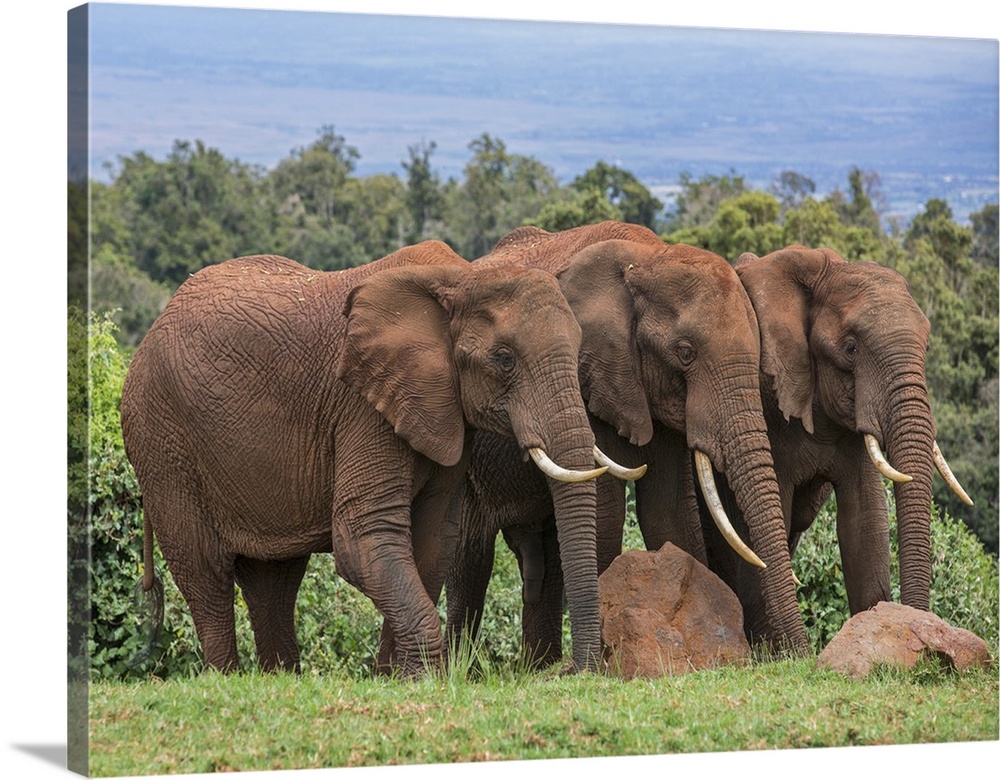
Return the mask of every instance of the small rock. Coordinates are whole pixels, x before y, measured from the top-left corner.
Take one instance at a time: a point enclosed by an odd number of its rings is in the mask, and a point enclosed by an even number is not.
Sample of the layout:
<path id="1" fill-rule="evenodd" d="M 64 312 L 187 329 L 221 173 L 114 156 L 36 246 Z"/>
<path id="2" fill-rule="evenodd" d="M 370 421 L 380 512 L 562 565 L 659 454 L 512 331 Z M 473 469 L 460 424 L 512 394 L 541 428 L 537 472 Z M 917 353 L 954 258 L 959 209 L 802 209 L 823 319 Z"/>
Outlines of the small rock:
<path id="1" fill-rule="evenodd" d="M 953 627 L 936 615 L 907 606 L 890 602 L 879 602 L 874 608 L 852 616 L 822 651 L 817 660 L 818 667 L 839 671 L 854 679 L 862 678 L 876 665 L 885 663 L 912 669 L 922 657 L 936 658 L 944 665 L 959 670 L 988 665 L 989 653 L 986 642 L 968 630 Z"/>
<path id="2" fill-rule="evenodd" d="M 750 648 L 744 635 L 742 609 L 736 596 L 720 578 L 690 555 L 668 542 L 658 551 L 628 551 L 617 557 L 599 579 L 600 602 L 605 665 L 608 673 L 625 678 L 671 676 L 722 665 L 746 663 L 750 656 Z"/>

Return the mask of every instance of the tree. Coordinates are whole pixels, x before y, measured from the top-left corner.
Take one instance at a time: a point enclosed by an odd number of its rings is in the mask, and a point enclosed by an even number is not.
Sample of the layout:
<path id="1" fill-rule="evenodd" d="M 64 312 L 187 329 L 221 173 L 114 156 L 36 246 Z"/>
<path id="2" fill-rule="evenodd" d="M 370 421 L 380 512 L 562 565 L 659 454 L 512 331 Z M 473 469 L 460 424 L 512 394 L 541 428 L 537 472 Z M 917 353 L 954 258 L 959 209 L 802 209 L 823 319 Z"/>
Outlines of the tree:
<path id="1" fill-rule="evenodd" d="M 352 146 L 347 145 L 344 137 L 336 133 L 332 124 L 322 128 L 317 139 L 310 146 L 294 149 L 290 158 L 281 161 L 270 175 L 269 179 L 279 203 L 287 205 L 300 203 L 306 214 L 318 217 L 322 225 L 329 227 L 335 220 L 344 217 L 340 203 L 341 191 L 360 157 L 358 150 Z"/>
<path id="2" fill-rule="evenodd" d="M 94 227 L 95 251 L 107 239 L 114 241 L 116 254 L 129 257 L 135 266 L 153 279 L 176 287 L 192 273 L 209 264 L 220 262 L 235 256 L 269 251 L 272 244 L 274 220 L 262 171 L 225 158 L 218 150 L 208 148 L 201 142 L 176 141 L 166 162 L 158 163 L 143 152 L 120 160 L 120 169 L 114 177 L 114 208 L 105 210 L 100 216 L 105 222 Z"/>
<path id="3" fill-rule="evenodd" d="M 711 220 L 706 224 L 685 228 L 668 235 L 669 243 L 689 243 L 711 251 L 734 263 L 742 252 L 752 252 L 761 256 L 784 246 L 782 227 L 776 223 L 780 212 L 780 203 L 771 195 L 758 191 L 749 191 L 721 202 Z"/>
<path id="4" fill-rule="evenodd" d="M 913 296 L 931 322 L 931 336 L 926 362 L 926 377 L 934 408 L 940 446 L 947 455 L 956 474 L 976 503 L 973 507 L 964 506 L 945 487 L 935 484 L 935 502 L 968 524 L 992 552 L 997 553 L 996 517 L 998 506 L 997 454 L 1000 443 L 998 432 L 998 314 L 1000 282 L 997 265 L 984 266 L 972 261 L 973 231 L 955 223 L 946 201 L 932 198 L 914 220 L 903 240 L 903 250 L 896 267 L 907 278 Z"/>
<path id="5" fill-rule="evenodd" d="M 359 254 L 350 265 L 356 265 L 382 257 L 404 245 L 406 224 L 409 216 L 406 206 L 406 187 L 397 176 L 388 174 L 377 174 L 367 177 L 349 179 L 344 188 L 345 223 L 350 228 Z"/>
<path id="6" fill-rule="evenodd" d="M 534 158 L 509 153 L 503 141 L 485 133 L 468 144 L 473 156 L 465 168 L 465 179 L 458 185 L 444 189 L 447 195 L 446 217 L 450 242 L 462 256 L 473 259 L 487 253 L 503 235 L 538 213 L 545 202 L 558 196 L 558 186 L 551 170 Z"/>
<path id="7" fill-rule="evenodd" d="M 689 172 L 684 172 L 679 176 L 680 192 L 676 198 L 670 214 L 670 220 L 666 227 L 669 232 L 705 224 L 713 218 L 720 204 L 724 201 L 742 194 L 746 189 L 744 177 L 737 175 L 731 170 L 729 175 L 723 176 L 709 175 L 695 181 Z"/>
<path id="8" fill-rule="evenodd" d="M 429 143 L 423 142 L 408 147 L 409 161 L 401 163 L 407 174 L 406 197 L 406 206 L 411 218 L 411 224 L 407 233 L 407 242 L 416 243 L 423 237 L 425 228 L 429 221 L 441 219 L 444 203 L 439 177 L 431 170 L 430 157 L 436 148 L 436 142 Z"/>
<path id="9" fill-rule="evenodd" d="M 864 172 L 857 167 L 853 167 L 848 174 L 848 182 L 850 194 L 849 200 L 837 189 L 827 199 L 834 205 L 845 225 L 866 228 L 876 235 L 882 233 L 879 212 L 873 205 L 873 201 L 879 204 L 879 211 L 884 208 L 884 200 L 880 188 L 880 178 L 876 172 Z"/>
<path id="10" fill-rule="evenodd" d="M 571 186 L 579 192 L 597 191 L 603 194 L 609 204 L 619 210 L 624 221 L 645 226 L 655 230 L 664 206 L 631 172 L 600 160 L 596 165 L 575 179 Z"/>
<path id="11" fill-rule="evenodd" d="M 970 215 L 973 233 L 973 244 L 972 259 L 979 264 L 986 266 L 996 267 L 1000 258 L 1000 249 L 998 249 L 998 204 L 988 204 L 981 211 Z"/>
<path id="12" fill-rule="evenodd" d="M 815 181 L 795 171 L 786 170 L 780 174 L 778 180 L 771 185 L 770 191 L 780 201 L 782 214 L 791 209 L 800 207 L 806 199 L 812 197 L 815 192 Z"/>
<path id="13" fill-rule="evenodd" d="M 968 277 L 972 268 L 973 233 L 971 229 L 961 226 L 954 222 L 952 212 L 946 201 L 939 199 L 930 199 L 925 205 L 925 209 L 915 217 L 909 231 L 906 235 L 904 243 L 910 247 L 920 240 L 928 241 L 933 251 L 944 265 L 946 277 L 945 283 L 956 292 L 962 292 L 963 283 Z"/>
<path id="14" fill-rule="evenodd" d="M 89 244 L 88 225 L 88 188 L 86 183 L 80 183 L 70 180 L 68 184 L 67 239 L 68 303 L 84 309 L 87 304 L 87 269 Z"/>
<path id="15" fill-rule="evenodd" d="M 554 232 L 609 220 L 623 221 L 623 213 L 617 207 L 610 204 L 602 192 L 594 189 L 582 191 L 574 191 L 565 200 L 547 202 L 535 217 L 526 223 Z"/>

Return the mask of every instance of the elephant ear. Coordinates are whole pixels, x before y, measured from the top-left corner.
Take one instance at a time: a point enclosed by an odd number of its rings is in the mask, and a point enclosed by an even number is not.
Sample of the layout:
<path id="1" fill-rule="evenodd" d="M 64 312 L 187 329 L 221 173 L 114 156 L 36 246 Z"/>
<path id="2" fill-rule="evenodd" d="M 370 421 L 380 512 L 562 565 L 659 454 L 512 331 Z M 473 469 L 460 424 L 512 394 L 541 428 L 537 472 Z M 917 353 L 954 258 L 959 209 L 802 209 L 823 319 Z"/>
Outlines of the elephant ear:
<path id="1" fill-rule="evenodd" d="M 625 282 L 625 274 L 637 248 L 633 242 L 610 240 L 592 245 L 578 252 L 559 276 L 559 284 L 582 330 L 582 344 L 580 358 L 580 383 L 582 392 L 591 413 L 615 427 L 619 435 L 638 445 L 647 444 L 652 437 L 653 427 L 651 412 L 641 380 L 637 354 L 633 344 L 635 309 L 631 294 Z"/>
<path id="2" fill-rule="evenodd" d="M 350 292 L 344 308 L 347 327 L 337 371 L 339 378 L 370 402 L 414 449 L 446 467 L 456 464 L 462 456 L 465 429 L 450 331 L 450 308 L 451 292 L 463 270 L 453 266 L 408 266 L 381 271 L 369 277 Z"/>
<path id="3" fill-rule="evenodd" d="M 761 337 L 761 367 L 764 374 L 771 378 L 780 409 L 786 419 L 799 418 L 807 432 L 814 433 L 812 409 L 815 386 L 815 373 L 809 342 L 813 310 L 818 286 L 832 263 L 846 263 L 843 259 L 830 250 L 809 248 L 793 245 L 760 258 L 748 252 L 741 255 L 736 265 L 736 270 L 750 298 L 757 316 Z"/>

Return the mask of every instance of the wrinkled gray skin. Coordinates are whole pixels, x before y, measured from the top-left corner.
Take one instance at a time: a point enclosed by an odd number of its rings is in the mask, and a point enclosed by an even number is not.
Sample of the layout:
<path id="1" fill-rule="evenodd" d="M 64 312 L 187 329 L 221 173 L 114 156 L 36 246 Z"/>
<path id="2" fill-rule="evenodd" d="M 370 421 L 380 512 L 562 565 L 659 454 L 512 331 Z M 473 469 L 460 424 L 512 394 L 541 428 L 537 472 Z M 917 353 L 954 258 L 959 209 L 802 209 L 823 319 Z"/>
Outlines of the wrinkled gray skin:
<path id="1" fill-rule="evenodd" d="M 224 671 L 238 667 L 233 610 L 234 582 L 240 585 L 250 612 L 259 663 L 265 670 L 300 668 L 292 615 L 297 592 L 311 553 L 333 551 L 338 572 L 372 599 L 395 635 L 392 662 L 406 675 L 442 661 L 442 630 L 435 603 L 453 554 L 458 529 L 447 512 L 470 460 L 472 431 L 478 429 L 509 437 L 519 451 L 539 446 L 566 469 L 592 469 L 594 439 L 580 398 L 577 363 L 581 331 L 552 277 L 536 270 L 479 268 L 468 263 L 439 242 L 426 242 L 356 269 L 323 274 L 275 255 L 240 258 L 201 270 L 181 286 L 138 348 L 126 378 L 121 404 L 125 446 L 142 488 L 146 527 L 146 589 L 153 587 L 152 532 L 192 613 L 206 663 Z M 592 481 L 553 488 L 581 667 L 593 667 L 599 650 L 594 516 L 596 487 Z"/>
<path id="2" fill-rule="evenodd" d="M 669 540 L 707 563 L 695 494 L 689 447 L 708 453 L 718 473 L 728 474 L 747 515 L 756 519 L 744 538 L 769 567 L 757 575 L 783 646 L 802 651 L 807 645 L 793 585 L 783 521 L 759 394 L 759 337 L 751 305 L 731 266 L 714 254 L 685 245 L 667 246 L 651 230 L 613 221 L 552 234 L 533 227 L 516 230 L 476 264 L 521 265 L 545 269 L 556 276 L 583 330 L 580 382 L 599 448 L 625 466 L 649 465 L 647 473 L 636 482 L 638 516 L 645 543 L 652 550 Z M 561 658 L 561 583 L 557 539 L 544 489 L 500 438 L 477 433 L 463 501 L 458 556 L 446 583 L 448 614 L 446 635 L 450 646 L 464 630 L 478 631 L 498 529 L 517 555 L 523 582 L 522 630 L 526 653 L 544 665 Z M 606 474 L 598 479 L 598 572 L 602 572 L 621 551 L 626 484 Z"/>
<path id="3" fill-rule="evenodd" d="M 905 279 L 896 272 L 873 263 L 848 263 L 831 250 L 792 246 L 760 258 L 745 253 L 735 268 L 754 305 L 761 331 L 761 389 L 780 489 L 789 546 L 793 549 L 832 490 L 837 497 L 837 532 L 851 614 L 891 599 L 888 514 L 882 477 L 865 452 L 863 434 L 874 435 L 893 467 L 913 478 L 911 482 L 894 484 L 899 538 L 901 603 L 928 610 L 931 570 L 929 529 L 935 429 L 924 371 L 930 325 L 910 294 Z M 746 628 L 751 638 L 768 637 L 772 631 L 753 572 L 729 553 L 706 522 L 711 565 L 737 592 L 744 606 Z M 730 515 L 739 531 L 739 512 Z"/>

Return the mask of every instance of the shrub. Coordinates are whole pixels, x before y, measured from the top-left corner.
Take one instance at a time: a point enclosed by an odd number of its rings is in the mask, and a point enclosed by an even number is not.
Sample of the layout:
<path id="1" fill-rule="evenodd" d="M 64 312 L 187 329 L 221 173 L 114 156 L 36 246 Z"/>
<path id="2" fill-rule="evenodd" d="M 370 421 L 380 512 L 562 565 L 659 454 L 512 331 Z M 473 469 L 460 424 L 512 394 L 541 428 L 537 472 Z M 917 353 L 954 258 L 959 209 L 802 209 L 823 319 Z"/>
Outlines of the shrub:
<path id="1" fill-rule="evenodd" d="M 993 653 L 997 653 L 1000 598 L 997 560 L 989 554 L 976 536 L 963 523 L 932 505 L 931 538 L 932 576 L 929 609 L 951 625 L 971 631 L 986 641 Z M 829 642 L 850 616 L 836 533 L 836 497 L 832 497 L 801 541 L 792 559 L 793 569 L 803 586 L 798 589 L 800 607 L 811 645 L 818 651 Z M 887 494 L 890 516 L 890 584 L 892 600 L 899 602 L 898 545 L 893 497 L 890 490 Z"/>

